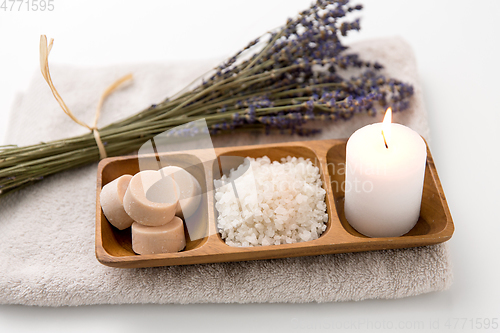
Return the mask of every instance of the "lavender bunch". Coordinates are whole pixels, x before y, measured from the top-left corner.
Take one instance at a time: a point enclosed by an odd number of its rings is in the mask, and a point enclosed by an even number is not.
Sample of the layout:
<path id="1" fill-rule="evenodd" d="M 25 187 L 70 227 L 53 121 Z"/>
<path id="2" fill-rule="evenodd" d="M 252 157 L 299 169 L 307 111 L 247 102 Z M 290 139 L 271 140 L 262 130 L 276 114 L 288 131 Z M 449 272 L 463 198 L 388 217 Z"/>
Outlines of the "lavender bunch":
<path id="1" fill-rule="evenodd" d="M 285 25 L 258 38 L 214 69 L 212 73 L 195 88 L 186 88 L 178 94 L 131 117 L 99 129 L 99 133 L 108 156 L 122 155 L 136 150 L 145 142 L 156 135 L 175 127 L 204 117 L 212 134 L 250 129 L 304 135 L 318 133 L 318 129 L 303 127 L 308 121 L 348 119 L 359 113 L 377 114 L 377 106 L 391 106 L 395 112 L 407 109 L 413 92 L 412 86 L 377 73 L 382 65 L 364 61 L 354 54 L 348 52 L 341 39 L 351 31 L 360 29 L 359 18 L 352 21 L 345 20 L 348 14 L 362 9 L 361 5 L 349 5 L 349 0 L 319 0 L 296 17 L 288 20 Z M 0 196 L 37 181 L 48 175 L 99 160 L 99 151 L 93 135 L 90 133 L 82 136 L 24 147 L 0 147 Z M 346 78 L 346 71 L 354 71 L 356 75 Z"/>

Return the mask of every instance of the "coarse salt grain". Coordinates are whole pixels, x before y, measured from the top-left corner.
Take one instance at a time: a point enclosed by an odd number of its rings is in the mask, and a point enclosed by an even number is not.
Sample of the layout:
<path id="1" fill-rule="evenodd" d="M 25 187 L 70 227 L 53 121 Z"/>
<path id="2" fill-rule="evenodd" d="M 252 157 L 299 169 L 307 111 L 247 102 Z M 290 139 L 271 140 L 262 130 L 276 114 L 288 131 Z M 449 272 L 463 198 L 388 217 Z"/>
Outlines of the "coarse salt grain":
<path id="1" fill-rule="evenodd" d="M 268 156 L 256 159 L 246 158 L 236 171 L 232 169 L 228 177 L 224 175 L 220 180 L 215 180 L 215 206 L 218 212 L 217 227 L 227 245 L 240 247 L 251 246 L 262 246 L 294 243 L 316 239 L 325 231 L 328 218 L 326 211 L 325 197 L 326 193 L 323 189 L 318 167 L 314 166 L 309 159 L 289 157 L 281 159 L 281 163 L 277 161 L 271 162 Z"/>

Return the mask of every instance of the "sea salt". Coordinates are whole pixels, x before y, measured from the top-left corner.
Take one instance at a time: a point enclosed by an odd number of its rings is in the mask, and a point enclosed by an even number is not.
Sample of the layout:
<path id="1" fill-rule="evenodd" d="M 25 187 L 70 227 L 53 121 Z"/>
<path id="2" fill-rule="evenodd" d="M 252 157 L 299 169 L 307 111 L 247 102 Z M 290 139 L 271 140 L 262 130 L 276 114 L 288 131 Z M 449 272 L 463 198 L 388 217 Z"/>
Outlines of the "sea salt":
<path id="1" fill-rule="evenodd" d="M 325 198 L 326 193 L 323 189 L 318 167 L 314 166 L 309 159 L 289 157 L 281 159 L 281 163 L 277 161 L 271 162 L 268 156 L 256 159 L 248 158 L 235 170 L 231 170 L 230 174 L 214 181 L 215 189 L 215 206 L 218 213 L 217 222 L 217 228 L 226 244 L 233 246 L 263 246 L 295 243 L 317 239 L 326 229 L 327 216 Z"/>

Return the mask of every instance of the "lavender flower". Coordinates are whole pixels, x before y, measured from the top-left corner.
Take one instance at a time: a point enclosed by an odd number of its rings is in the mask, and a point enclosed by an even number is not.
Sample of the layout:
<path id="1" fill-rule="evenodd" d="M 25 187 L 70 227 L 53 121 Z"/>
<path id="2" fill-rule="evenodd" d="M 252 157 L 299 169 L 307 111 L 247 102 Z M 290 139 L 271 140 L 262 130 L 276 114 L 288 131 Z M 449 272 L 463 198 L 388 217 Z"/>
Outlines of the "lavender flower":
<path id="1" fill-rule="evenodd" d="M 403 111 L 409 107 L 409 100 L 413 93 L 412 86 L 384 76 L 378 73 L 383 66 L 377 62 L 371 63 L 360 59 L 358 55 L 346 52 L 347 48 L 340 39 L 351 31 L 360 29 L 360 20 L 346 21 L 345 17 L 349 14 L 361 10 L 361 5 L 349 6 L 349 0 L 319 0 L 309 8 L 301 12 L 298 17 L 288 19 L 284 26 L 251 42 L 241 51 L 219 66 L 211 77 L 205 82 L 206 86 L 216 88 L 211 94 L 211 99 L 204 98 L 204 104 L 214 102 L 214 108 L 205 108 L 204 114 L 219 113 L 228 113 L 232 116 L 220 123 L 211 124 L 211 133 L 217 133 L 227 130 L 233 130 L 243 126 L 262 126 L 268 134 L 274 128 L 283 133 L 313 134 L 318 131 L 303 130 L 302 125 L 311 120 L 317 119 L 324 120 L 349 119 L 357 113 L 377 114 L 377 106 L 382 107 L 392 106 L 394 111 Z M 238 61 L 243 52 L 251 52 L 256 45 L 265 43 L 261 52 L 255 52 L 248 60 Z M 360 71 L 358 75 L 346 79 L 338 72 L 355 68 Z M 223 95 L 226 102 L 219 101 Z"/>

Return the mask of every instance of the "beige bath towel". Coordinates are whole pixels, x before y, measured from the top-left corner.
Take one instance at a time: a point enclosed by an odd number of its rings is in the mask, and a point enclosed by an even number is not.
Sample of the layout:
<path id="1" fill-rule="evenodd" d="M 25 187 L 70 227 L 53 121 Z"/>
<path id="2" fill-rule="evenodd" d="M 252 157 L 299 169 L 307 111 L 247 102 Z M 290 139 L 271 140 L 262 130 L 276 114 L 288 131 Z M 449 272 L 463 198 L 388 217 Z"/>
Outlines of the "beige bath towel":
<path id="1" fill-rule="evenodd" d="M 94 244 L 96 164 L 61 173 L 2 199 L 0 203 L 0 303 L 48 306 L 96 304 L 148 303 L 267 302 L 325 302 L 404 297 L 446 289 L 451 285 L 452 275 L 447 244 L 408 249 L 244 262 L 138 269 L 122 269 L 103 266 L 95 259 Z M 160 101 L 215 65 L 216 61 L 138 65 L 107 68 L 80 68 L 53 66 L 52 75 L 55 84 L 65 101 L 79 118 L 90 123 L 100 95 L 105 87 L 122 75 L 132 72 L 136 78 L 131 85 L 114 93 L 104 105 L 100 126 L 134 113 Z M 12 110 L 7 139 L 8 143 L 23 145 L 84 134 L 87 130 L 75 124 L 62 112 L 40 74 L 36 73 L 27 91 L 18 98 Z M 385 74 L 414 84 L 415 92 L 411 109 L 395 115 L 395 121 L 409 126 L 429 140 L 429 130 L 413 53 L 405 42 L 397 38 L 360 42 L 351 48 L 366 60 L 376 59 L 385 66 Z M 333 123 L 325 127 L 322 134 L 308 139 L 345 138 L 362 125 L 382 120 L 378 117 L 358 116 L 350 120 Z M 228 145 L 262 143 L 304 139 L 290 136 L 239 135 L 232 137 Z M 222 146 L 227 140 L 215 137 L 214 146 Z"/>

